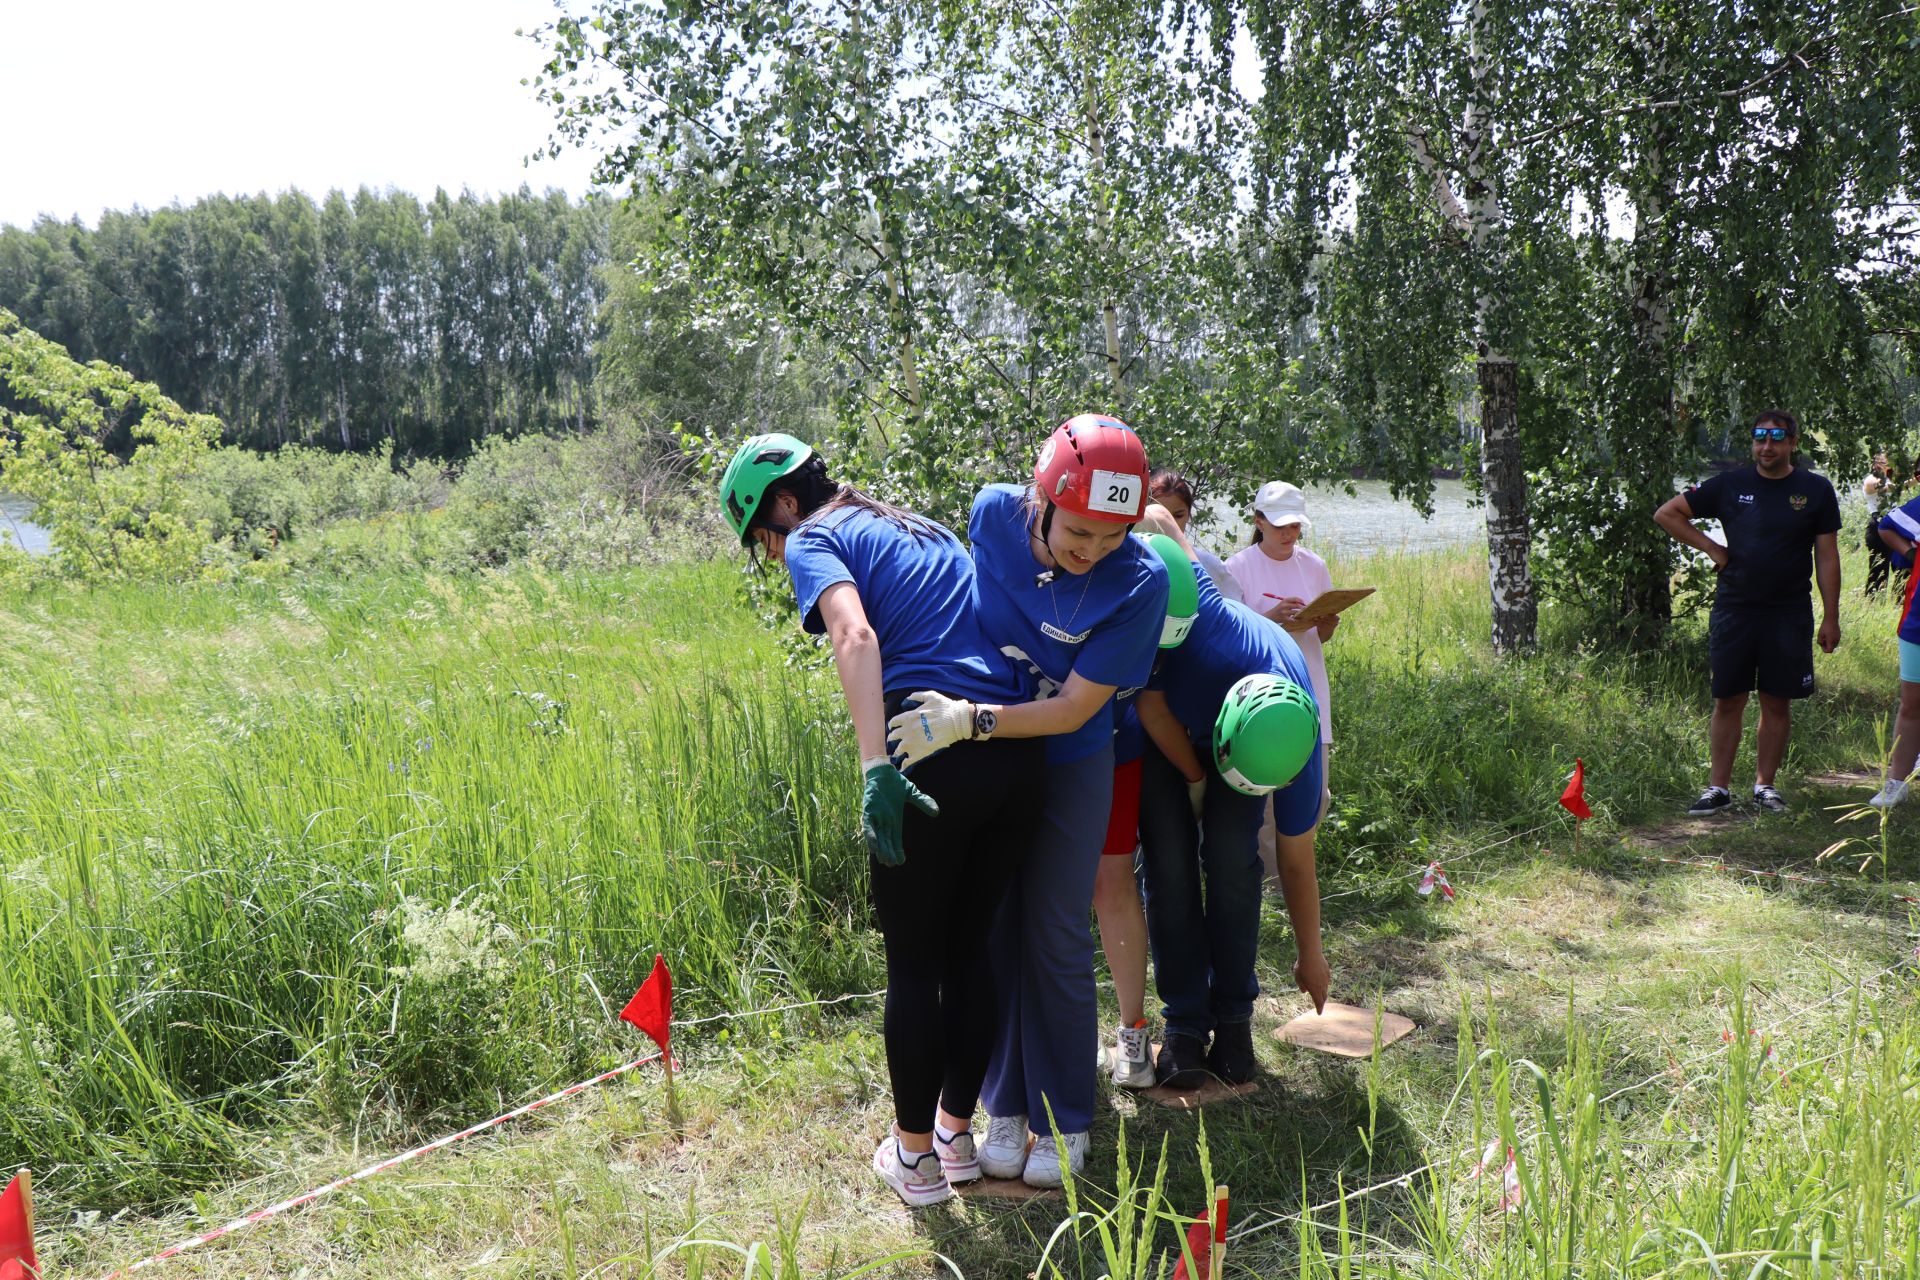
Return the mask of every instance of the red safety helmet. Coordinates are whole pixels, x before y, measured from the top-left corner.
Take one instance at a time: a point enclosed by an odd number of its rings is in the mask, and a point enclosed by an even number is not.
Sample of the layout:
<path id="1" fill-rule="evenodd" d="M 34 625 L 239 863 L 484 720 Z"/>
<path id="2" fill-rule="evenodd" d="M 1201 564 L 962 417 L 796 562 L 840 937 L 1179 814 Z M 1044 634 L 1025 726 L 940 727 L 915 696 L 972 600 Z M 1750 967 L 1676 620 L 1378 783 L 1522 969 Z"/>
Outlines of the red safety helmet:
<path id="1" fill-rule="evenodd" d="M 1094 520 L 1130 524 L 1141 519 L 1147 500 L 1148 461 L 1142 443 L 1132 429 L 1117 418 L 1086 412 L 1069 419 L 1054 430 L 1039 456 L 1033 475 L 1037 491 L 1062 510 Z"/>

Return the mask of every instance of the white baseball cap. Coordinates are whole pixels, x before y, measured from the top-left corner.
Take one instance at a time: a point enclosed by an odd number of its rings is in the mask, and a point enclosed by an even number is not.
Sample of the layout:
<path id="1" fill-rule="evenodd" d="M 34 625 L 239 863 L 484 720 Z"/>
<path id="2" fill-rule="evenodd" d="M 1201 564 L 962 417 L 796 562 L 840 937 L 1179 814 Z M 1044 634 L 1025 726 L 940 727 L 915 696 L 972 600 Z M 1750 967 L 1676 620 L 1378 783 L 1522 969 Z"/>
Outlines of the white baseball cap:
<path id="1" fill-rule="evenodd" d="M 1311 532 L 1311 522 L 1307 515 L 1304 493 L 1295 485 L 1282 481 L 1272 481 L 1262 486 L 1253 502 L 1254 510 L 1276 526 L 1292 523 L 1300 525 L 1302 533 Z"/>

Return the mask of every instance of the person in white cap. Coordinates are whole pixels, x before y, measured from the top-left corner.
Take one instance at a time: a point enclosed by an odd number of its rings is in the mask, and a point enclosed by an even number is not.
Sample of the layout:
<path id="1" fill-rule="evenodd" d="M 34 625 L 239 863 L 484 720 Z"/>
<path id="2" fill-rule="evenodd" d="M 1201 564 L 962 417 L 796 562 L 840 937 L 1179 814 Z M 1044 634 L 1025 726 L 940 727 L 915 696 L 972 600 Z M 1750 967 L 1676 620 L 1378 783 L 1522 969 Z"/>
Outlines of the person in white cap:
<path id="1" fill-rule="evenodd" d="M 1247 605 L 1289 631 L 1305 656 L 1320 714 L 1322 744 L 1331 745 L 1331 700 L 1322 643 L 1333 635 L 1340 619 L 1331 616 L 1299 630 L 1290 626 L 1294 615 L 1315 597 L 1332 588 L 1331 575 L 1323 558 L 1298 544 L 1301 537 L 1312 530 L 1304 494 L 1296 485 L 1276 480 L 1262 485 L 1253 504 L 1254 534 L 1252 544 L 1227 559 L 1227 567 L 1241 586 Z M 1276 830 L 1270 814 L 1260 833 L 1259 851 L 1270 875 L 1274 874 Z M 1311 842 L 1315 833 L 1311 831 L 1299 838 Z"/>

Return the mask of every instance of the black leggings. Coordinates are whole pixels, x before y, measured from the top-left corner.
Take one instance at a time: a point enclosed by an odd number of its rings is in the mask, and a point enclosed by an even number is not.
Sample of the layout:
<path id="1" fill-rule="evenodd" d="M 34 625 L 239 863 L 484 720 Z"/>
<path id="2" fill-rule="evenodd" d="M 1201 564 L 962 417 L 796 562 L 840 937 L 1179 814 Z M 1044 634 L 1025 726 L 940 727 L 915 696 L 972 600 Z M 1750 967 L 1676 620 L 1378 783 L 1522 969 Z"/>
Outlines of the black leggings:
<path id="1" fill-rule="evenodd" d="M 869 858 L 873 899 L 885 943 L 888 972 L 884 1033 L 897 1122 L 902 1131 L 921 1134 L 932 1129 L 937 1105 L 962 1118 L 972 1115 L 986 1070 L 996 1024 L 994 996 L 987 958 L 985 921 L 991 919 L 1030 840 L 1038 818 L 1045 780 L 1043 739 L 959 742 L 914 767 L 910 779 L 940 805 L 940 817 L 930 819 L 908 805 L 902 834 L 907 859 L 900 867 L 885 867 Z"/>

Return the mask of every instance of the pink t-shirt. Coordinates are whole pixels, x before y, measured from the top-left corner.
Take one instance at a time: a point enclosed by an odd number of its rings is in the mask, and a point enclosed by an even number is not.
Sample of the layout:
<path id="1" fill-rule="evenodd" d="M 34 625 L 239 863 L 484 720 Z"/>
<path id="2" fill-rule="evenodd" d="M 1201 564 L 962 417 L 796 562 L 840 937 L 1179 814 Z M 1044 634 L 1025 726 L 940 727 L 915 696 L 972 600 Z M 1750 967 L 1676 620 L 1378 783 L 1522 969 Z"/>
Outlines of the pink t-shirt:
<path id="1" fill-rule="evenodd" d="M 1292 555 L 1283 561 L 1270 558 L 1258 544 L 1246 547 L 1227 560 L 1227 566 L 1244 591 L 1246 605 L 1263 614 L 1272 608 L 1280 597 L 1294 597 L 1307 602 L 1333 587 L 1331 577 L 1323 558 L 1296 543 Z M 1321 639 L 1316 629 L 1289 633 L 1300 647 L 1307 662 L 1320 715 L 1323 742 L 1332 742 L 1330 693 Z"/>

